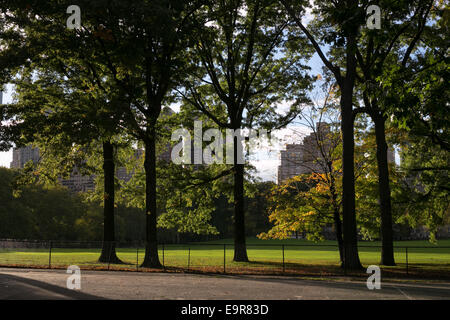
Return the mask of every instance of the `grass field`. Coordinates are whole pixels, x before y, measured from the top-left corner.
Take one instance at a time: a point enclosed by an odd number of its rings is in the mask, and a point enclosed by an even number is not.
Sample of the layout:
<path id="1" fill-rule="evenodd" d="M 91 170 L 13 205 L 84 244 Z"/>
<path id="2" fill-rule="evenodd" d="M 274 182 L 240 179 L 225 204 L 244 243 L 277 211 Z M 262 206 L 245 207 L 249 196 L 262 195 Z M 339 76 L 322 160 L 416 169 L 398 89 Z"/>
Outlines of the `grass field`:
<path id="1" fill-rule="evenodd" d="M 339 262 L 339 255 L 335 241 L 327 241 L 316 243 L 303 240 L 261 240 L 249 237 L 247 244 L 249 263 L 233 263 L 233 240 L 222 240 L 181 245 L 166 245 L 159 250 L 160 259 L 167 268 L 178 268 L 194 270 L 200 270 L 223 271 L 225 250 L 226 272 L 241 271 L 280 271 L 283 267 L 283 245 L 284 247 L 284 269 L 293 271 L 303 269 L 314 270 L 319 273 L 338 270 Z M 53 247 L 51 251 L 51 262 L 48 248 L 36 249 L 0 249 L 0 266 L 27 266 L 46 267 L 50 263 L 52 267 L 66 267 L 73 264 L 83 267 L 102 268 L 106 267 L 115 269 L 119 268 L 134 269 L 144 260 L 144 248 L 117 248 L 117 255 L 126 265 L 108 265 L 97 262 L 101 249 L 72 249 Z M 406 250 L 408 254 L 408 268 L 412 270 L 417 269 L 441 272 L 450 274 L 450 240 L 440 240 L 436 245 L 426 241 L 403 241 L 395 242 L 395 258 L 398 265 L 391 270 L 404 270 L 406 266 Z M 380 263 L 380 242 L 359 242 L 359 250 L 361 262 L 365 266 Z"/>

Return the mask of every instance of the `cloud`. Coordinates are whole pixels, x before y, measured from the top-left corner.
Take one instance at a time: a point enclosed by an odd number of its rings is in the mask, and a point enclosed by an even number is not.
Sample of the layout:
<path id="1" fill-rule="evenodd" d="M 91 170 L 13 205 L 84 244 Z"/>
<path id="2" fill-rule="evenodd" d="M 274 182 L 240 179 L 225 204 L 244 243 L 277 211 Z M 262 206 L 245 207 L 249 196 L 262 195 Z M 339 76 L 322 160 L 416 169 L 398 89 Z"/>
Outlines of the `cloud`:
<path id="1" fill-rule="evenodd" d="M 250 161 L 251 164 L 255 167 L 257 171 L 256 175 L 264 181 L 271 181 L 276 182 L 277 180 L 277 172 L 279 164 L 279 160 L 260 160 L 258 161 Z"/>
<path id="2" fill-rule="evenodd" d="M 9 152 L 0 152 L 0 166 L 9 168 L 10 164 L 10 163 L 12 160 L 12 151 L 7 151 Z"/>
<path id="3" fill-rule="evenodd" d="M 255 148 L 249 161 L 257 170 L 256 176 L 265 181 L 277 181 L 277 173 L 279 164 L 279 157 L 280 151 L 285 149 L 285 144 L 300 144 L 305 136 L 311 133 L 311 130 L 304 126 L 289 126 L 286 128 L 272 132 L 270 141 L 261 141 L 259 148 Z"/>

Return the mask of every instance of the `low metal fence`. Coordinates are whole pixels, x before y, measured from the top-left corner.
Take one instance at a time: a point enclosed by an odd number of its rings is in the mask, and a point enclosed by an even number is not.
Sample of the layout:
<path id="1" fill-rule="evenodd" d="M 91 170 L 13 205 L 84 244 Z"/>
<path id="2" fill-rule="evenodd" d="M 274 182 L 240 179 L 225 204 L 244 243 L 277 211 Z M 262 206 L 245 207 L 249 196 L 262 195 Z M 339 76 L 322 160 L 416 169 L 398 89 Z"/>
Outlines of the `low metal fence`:
<path id="1" fill-rule="evenodd" d="M 234 245 L 229 243 L 158 244 L 158 253 L 161 268 L 148 268 L 142 265 L 145 255 L 145 242 L 62 241 L 0 240 L 0 266 L 6 267 L 49 268 L 66 268 L 70 265 L 76 265 L 83 269 L 148 271 L 152 269 L 175 272 L 193 272 L 265 274 L 334 275 L 349 275 L 353 274 L 340 266 L 340 256 L 337 244 L 303 243 L 297 244 L 247 243 L 248 262 L 234 262 Z M 443 275 L 450 278 L 450 247 L 436 246 L 394 246 L 395 267 L 381 267 L 392 273 L 405 276 L 423 274 Z M 378 265 L 381 258 L 381 246 L 367 243 L 357 245 L 361 262 L 364 266 Z"/>

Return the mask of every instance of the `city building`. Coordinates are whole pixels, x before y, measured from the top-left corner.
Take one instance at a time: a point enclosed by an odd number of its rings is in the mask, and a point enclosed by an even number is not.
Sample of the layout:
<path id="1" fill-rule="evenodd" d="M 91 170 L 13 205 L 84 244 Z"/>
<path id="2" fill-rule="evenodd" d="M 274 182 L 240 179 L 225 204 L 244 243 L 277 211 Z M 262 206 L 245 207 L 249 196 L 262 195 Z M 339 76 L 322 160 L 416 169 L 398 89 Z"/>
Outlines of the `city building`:
<path id="1" fill-rule="evenodd" d="M 301 144 L 287 144 L 285 150 L 280 151 L 280 164 L 278 167 L 278 176 L 277 174 L 278 185 L 289 179 L 302 174 L 308 174 L 314 172 L 320 173 L 323 172 L 321 165 L 316 161 L 322 157 L 318 142 L 316 136 L 324 137 L 326 141 L 322 141 L 326 151 L 327 144 L 326 137 L 330 130 L 329 124 L 322 122 L 317 123 L 315 132 L 305 136 Z M 388 148 L 388 153 L 387 155 L 389 163 L 395 163 L 395 150 L 392 148 Z"/>
<path id="2" fill-rule="evenodd" d="M 74 169 L 69 178 L 65 179 L 60 179 L 61 184 L 66 187 L 70 190 L 74 192 L 82 192 L 92 190 L 95 188 L 95 181 L 94 183 L 95 176 L 91 175 L 90 176 L 84 175 L 80 173 L 78 168 L 74 168 Z M 13 148 L 13 160 L 10 164 L 10 168 L 23 169 L 28 161 L 32 161 L 35 165 L 39 162 L 40 158 L 40 153 L 38 148 L 35 148 L 30 145 L 29 146 L 18 148 Z"/>
<path id="3" fill-rule="evenodd" d="M 327 132 L 330 132 L 330 128 L 328 124 L 320 121 L 316 126 L 316 133 L 312 133 L 304 137 L 304 138 L 301 144 L 286 144 L 286 150 L 280 151 L 280 166 L 278 166 L 278 176 L 277 174 L 278 185 L 289 179 L 299 175 L 315 172 L 322 172 L 321 166 L 315 160 L 320 159 L 321 155 L 316 136 L 326 137 Z"/>
<path id="4" fill-rule="evenodd" d="M 10 168 L 20 168 L 20 169 L 24 168 L 25 164 L 29 161 L 31 160 L 35 164 L 39 162 L 40 157 L 38 148 L 33 148 L 32 145 L 20 148 L 14 148 L 13 151 L 13 159 L 11 163 L 10 164 Z"/>
<path id="5" fill-rule="evenodd" d="M 75 167 L 69 178 L 65 179 L 60 179 L 60 183 L 71 191 L 74 192 L 84 192 L 91 191 L 95 189 L 95 175 L 84 175 L 80 173 L 78 168 Z"/>

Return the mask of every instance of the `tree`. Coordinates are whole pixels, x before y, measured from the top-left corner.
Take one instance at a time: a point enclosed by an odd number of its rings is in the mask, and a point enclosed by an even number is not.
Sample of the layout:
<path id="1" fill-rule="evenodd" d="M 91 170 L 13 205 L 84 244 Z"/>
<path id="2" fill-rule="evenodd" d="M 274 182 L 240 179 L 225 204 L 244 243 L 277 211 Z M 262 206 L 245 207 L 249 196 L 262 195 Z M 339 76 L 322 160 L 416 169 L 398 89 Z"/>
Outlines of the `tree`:
<path id="1" fill-rule="evenodd" d="M 300 61 L 308 55 L 308 47 L 294 34 L 290 37 L 285 35 L 289 26 L 285 16 L 281 14 L 278 1 L 258 0 L 256 1 L 228 1 L 212 2 L 197 12 L 193 18 L 196 25 L 195 31 L 192 35 L 196 42 L 193 53 L 194 62 L 201 68 L 192 74 L 185 83 L 185 89 L 179 91 L 186 102 L 201 112 L 222 129 L 240 130 L 246 128 L 254 129 L 258 128 L 273 129 L 284 126 L 297 116 L 298 105 L 307 101 L 304 90 L 308 87 L 309 79 L 301 74 L 306 69 Z M 245 166 L 237 161 L 238 150 L 243 146 L 236 136 L 233 142 L 234 157 L 233 162 L 234 240 L 234 261 L 248 261 L 245 236 L 244 189 Z M 280 115 L 276 113 L 276 105 L 284 100 L 294 100 L 288 114 Z M 285 47 L 290 39 L 289 45 L 298 49 L 303 45 L 302 50 L 288 52 Z"/>
<path id="2" fill-rule="evenodd" d="M 33 56 L 33 53 L 29 51 L 29 47 L 23 40 L 23 36 L 19 29 L 15 28 L 14 24 L 9 23 L 7 17 L 9 6 L 2 2 L 0 5 L 0 91 L 3 91 L 4 86 L 10 81 L 19 67 L 27 64 L 29 58 Z M 12 146 L 12 139 L 9 132 L 7 122 L 9 118 L 7 110 L 5 106 L 0 105 L 0 151 L 8 151 Z"/>
<path id="3" fill-rule="evenodd" d="M 385 80 L 380 82 L 383 98 L 382 103 L 386 113 L 393 117 L 393 121 L 401 128 L 408 130 L 411 135 L 424 137 L 444 150 L 450 151 L 450 141 L 448 129 L 449 117 L 448 110 L 449 91 L 445 80 L 449 75 L 448 64 L 449 66 L 448 48 L 449 10 L 443 3 L 434 3 L 428 14 L 418 26 L 418 35 L 414 38 L 414 34 L 405 33 L 404 37 L 408 40 L 412 37 L 416 42 L 408 56 L 403 57 L 401 47 L 395 49 L 389 58 L 392 60 L 379 78 Z"/>
<path id="4" fill-rule="evenodd" d="M 404 205 L 405 214 L 404 220 L 413 225 L 421 224 L 429 227 L 432 236 L 438 225 L 443 222 L 448 214 L 447 198 L 448 190 L 448 155 L 450 143 L 448 128 L 449 121 L 448 106 L 449 90 L 444 79 L 448 78 L 448 40 L 449 18 L 448 4 L 441 2 L 417 2 L 417 11 L 410 20 L 419 22 L 406 24 L 407 31 L 402 35 L 400 45 L 393 48 L 391 55 L 387 57 L 387 66 L 378 79 L 381 105 L 394 124 L 398 126 L 403 134 L 399 140 L 401 156 L 401 168 L 405 176 L 405 181 L 399 202 Z"/>
<path id="5" fill-rule="evenodd" d="M 213 200 L 216 196 L 216 192 L 210 182 L 214 180 L 208 167 L 182 166 L 170 161 L 172 148 L 170 140 L 171 134 L 161 133 L 157 146 L 157 173 L 158 177 L 157 186 L 158 219 L 157 224 L 158 228 L 164 228 L 182 234 L 208 235 L 217 233 L 216 229 L 209 223 L 213 209 Z M 127 166 L 134 173 L 129 181 L 122 181 L 119 193 L 120 202 L 129 205 L 145 209 L 145 194 L 143 186 L 145 185 L 145 174 L 139 165 L 135 165 L 129 162 Z M 180 114 L 169 112 L 168 108 L 164 110 L 160 120 L 165 122 L 169 133 L 177 128 L 181 119 Z M 144 159 L 138 158 L 135 162 L 142 163 Z"/>
<path id="6" fill-rule="evenodd" d="M 400 136 L 401 138 L 400 151 L 401 159 L 400 168 L 402 176 L 402 183 L 398 189 L 394 202 L 400 208 L 402 215 L 400 221 L 413 227 L 422 226 L 426 226 L 430 232 L 430 241 L 434 241 L 438 226 L 448 223 L 450 215 L 449 196 L 449 177 L 450 163 L 447 150 L 443 149 L 439 144 L 430 143 L 430 138 L 426 136 L 417 136 L 403 129 Z"/>
<path id="7" fill-rule="evenodd" d="M 74 193 L 58 185 L 44 185 L 38 181 L 37 176 L 32 179 L 23 170 L 0 168 L 0 178 L 2 182 L 0 186 L 0 239 L 12 239 L 78 241 L 98 241 L 102 236 L 103 209 L 97 200 L 92 201 L 90 193 Z M 145 239 L 145 231 L 142 227 L 146 221 L 141 209 L 118 204 L 116 210 L 116 240 L 128 242 Z M 27 180 L 27 183 L 18 184 L 18 180 Z"/>
<path id="8" fill-rule="evenodd" d="M 55 180 L 58 174 L 72 173 L 73 166 L 61 166 L 62 163 L 72 164 L 77 159 L 79 168 L 84 166 L 84 160 L 80 156 L 88 154 L 92 139 L 99 141 L 103 144 L 104 180 L 104 244 L 99 261 L 104 262 L 120 262 L 115 253 L 114 200 L 114 182 L 113 139 L 122 115 L 117 104 L 117 92 L 104 77 L 100 83 L 96 73 L 101 73 L 92 60 L 93 51 L 79 45 L 75 35 L 58 25 L 50 24 L 44 19 L 33 21 L 23 17 L 21 3 L 9 8 L 7 20 L 18 28 L 24 31 L 22 41 L 27 43 L 27 51 L 30 57 L 23 67 L 19 69 L 15 80 L 18 103 L 8 106 L 8 111 L 13 121 L 8 130 L 18 146 L 32 142 L 39 145 L 42 157 L 38 172 L 43 170 Z M 44 9 L 35 8 L 37 15 L 44 16 L 52 14 L 55 8 L 50 6 Z M 56 156 L 60 159 L 59 163 L 45 160 Z M 72 52 L 82 49 L 78 56 L 73 57 Z M 105 87 L 111 88 L 106 92 Z M 71 160 L 72 155 L 76 158 Z M 73 151 L 78 150 L 79 154 Z"/>
<path id="9" fill-rule="evenodd" d="M 35 181 L 31 181 L 27 185 L 17 188 L 16 182 L 22 173 L 20 171 L 3 168 L 0 168 L 0 178 L 2 181 L 0 188 L 0 200 L 2 205 L 0 207 L 0 218 L 2 222 L 0 225 L 0 238 L 38 240 L 77 240 L 81 232 L 86 230 L 80 230 L 79 222 L 87 210 L 87 206 L 79 195 L 74 195 L 59 186 L 43 186 Z"/>
<path id="10" fill-rule="evenodd" d="M 411 57 L 420 46 L 420 42 L 433 26 L 426 27 L 433 18 L 431 14 L 435 0 L 427 1 L 389 2 L 383 3 L 383 28 L 379 30 L 366 30 L 362 32 L 358 48 L 356 52 L 359 68 L 358 80 L 362 87 L 362 98 L 365 106 L 360 110 L 369 114 L 374 123 L 377 145 L 378 178 L 381 220 L 381 233 L 382 245 L 381 264 L 388 265 L 395 265 L 393 246 L 393 237 L 391 203 L 391 193 L 389 179 L 386 136 L 385 132 L 389 106 L 385 102 L 381 88 L 386 80 L 386 72 L 392 68 L 396 70 L 409 69 Z M 391 85 L 389 90 L 393 90 L 397 96 L 399 88 Z"/>
<path id="11" fill-rule="evenodd" d="M 303 13 L 308 5 L 302 2 L 286 0 L 281 0 L 286 10 L 298 27 L 306 36 L 324 64 L 335 78 L 340 90 L 341 126 L 343 145 L 342 151 L 343 171 L 343 189 L 342 193 L 344 250 L 345 251 L 344 264 L 347 269 L 362 269 L 358 253 L 355 207 L 354 140 L 354 94 L 357 71 L 357 60 L 356 55 L 358 39 L 361 25 L 365 23 L 365 15 L 364 8 L 359 6 L 358 1 L 345 0 L 339 1 L 323 1 L 316 4 L 317 9 L 313 10 L 317 23 L 317 35 L 305 27 L 299 14 Z M 327 57 L 319 41 L 319 36 L 325 42 L 341 52 L 342 62 L 334 61 L 331 53 Z"/>
<path id="12" fill-rule="evenodd" d="M 199 6 L 198 1 L 132 1 L 82 1 L 78 3 L 83 13 L 82 23 L 79 29 L 73 30 L 72 44 L 80 48 L 71 52 L 71 56 L 83 59 L 84 49 L 89 48 L 91 63 L 87 66 L 96 78 L 96 86 L 100 89 L 106 76 L 119 90 L 120 101 L 117 105 L 123 115 L 119 124 L 127 133 L 143 143 L 145 147 L 146 197 L 146 217 L 147 241 L 145 257 L 142 266 L 147 267 L 161 267 L 158 256 L 156 229 L 157 208 L 156 181 L 156 142 L 160 128 L 158 121 L 164 103 L 171 103 L 171 92 L 184 77 L 186 70 L 185 54 L 190 30 L 188 17 L 191 11 Z M 26 18 L 52 26 L 64 33 L 67 4 L 54 1 L 48 1 L 31 8 L 25 7 L 25 12 L 33 12 Z"/>
<path id="13" fill-rule="evenodd" d="M 280 239 L 286 239 L 294 232 L 306 233 L 306 238 L 310 240 L 323 240 L 322 228 L 331 223 L 335 223 L 335 230 L 337 239 L 342 238 L 342 234 L 336 228 L 336 224 L 334 218 L 334 214 L 333 201 L 339 200 L 332 198 L 326 175 L 322 174 L 310 173 L 296 176 L 285 181 L 282 185 L 274 186 L 268 200 L 271 204 L 269 212 L 269 221 L 275 224 L 267 233 L 261 233 L 258 237 L 265 239 L 271 238 Z M 343 258 L 343 253 L 341 243 L 338 243 L 341 262 Z"/>
<path id="14" fill-rule="evenodd" d="M 145 147 L 144 158 L 144 165 L 146 177 L 146 215 L 147 241 L 145 257 L 142 266 L 147 267 L 161 267 L 158 256 L 157 241 L 157 197 L 156 144 L 159 130 L 165 130 L 158 123 L 163 104 L 170 103 L 172 90 L 179 85 L 186 73 L 186 49 L 189 45 L 188 36 L 191 30 L 188 17 L 200 4 L 196 1 L 154 1 L 126 2 L 120 1 L 108 2 L 95 4 L 96 9 L 88 13 L 89 19 L 97 22 L 97 29 L 91 31 L 107 33 L 106 39 L 96 39 L 100 49 L 99 56 L 105 67 L 121 89 L 127 106 L 132 107 L 127 110 L 127 130 L 139 140 L 143 142 Z M 103 8 L 107 8 L 107 13 Z"/>
<path id="15" fill-rule="evenodd" d="M 248 236 L 254 236 L 258 234 L 267 230 L 273 226 L 267 219 L 267 212 L 269 205 L 267 198 L 268 195 L 275 184 L 270 181 L 265 181 L 261 182 L 257 181 L 259 182 L 254 182 L 254 186 L 255 190 L 251 197 L 246 198 L 246 216 L 247 226 L 246 230 Z"/>
<path id="16" fill-rule="evenodd" d="M 342 146 L 341 136 L 336 126 L 338 122 L 336 111 L 336 88 L 332 85 L 325 85 L 326 91 L 323 106 L 316 102 L 313 107 L 305 108 L 301 114 L 301 122 L 311 133 L 307 140 L 303 142 L 302 153 L 303 157 L 291 160 L 295 166 L 303 168 L 307 173 L 288 180 L 282 185 L 273 188 L 271 200 L 273 209 L 269 217 L 270 221 L 276 221 L 276 226 L 263 236 L 287 237 L 287 231 L 306 232 L 310 239 L 320 239 L 322 227 L 333 221 L 340 254 L 341 264 L 344 260 L 344 245 L 342 236 L 341 205 L 341 198 L 340 194 L 342 179 L 342 163 L 340 159 L 340 153 Z"/>
<path id="17" fill-rule="evenodd" d="M 377 149 L 377 133 L 374 125 L 371 125 L 371 118 L 364 114 L 362 114 L 356 118 L 355 123 L 358 128 L 355 139 L 357 140 L 356 147 L 357 152 L 355 158 L 357 163 L 361 163 L 360 173 L 357 178 L 356 193 L 356 199 L 357 219 L 360 233 L 364 240 L 382 239 L 382 227 L 384 218 L 380 215 L 379 178 L 379 169 L 378 160 L 379 152 Z M 398 199 L 397 194 L 401 183 L 402 175 L 399 171 L 394 159 L 389 157 L 389 183 L 392 196 L 392 229 L 402 213 L 400 207 L 393 202 Z M 396 134 L 397 129 L 388 123 L 385 130 L 385 137 L 386 141 L 389 145 L 390 155 L 394 155 L 394 146 L 397 142 L 396 138 Z"/>

